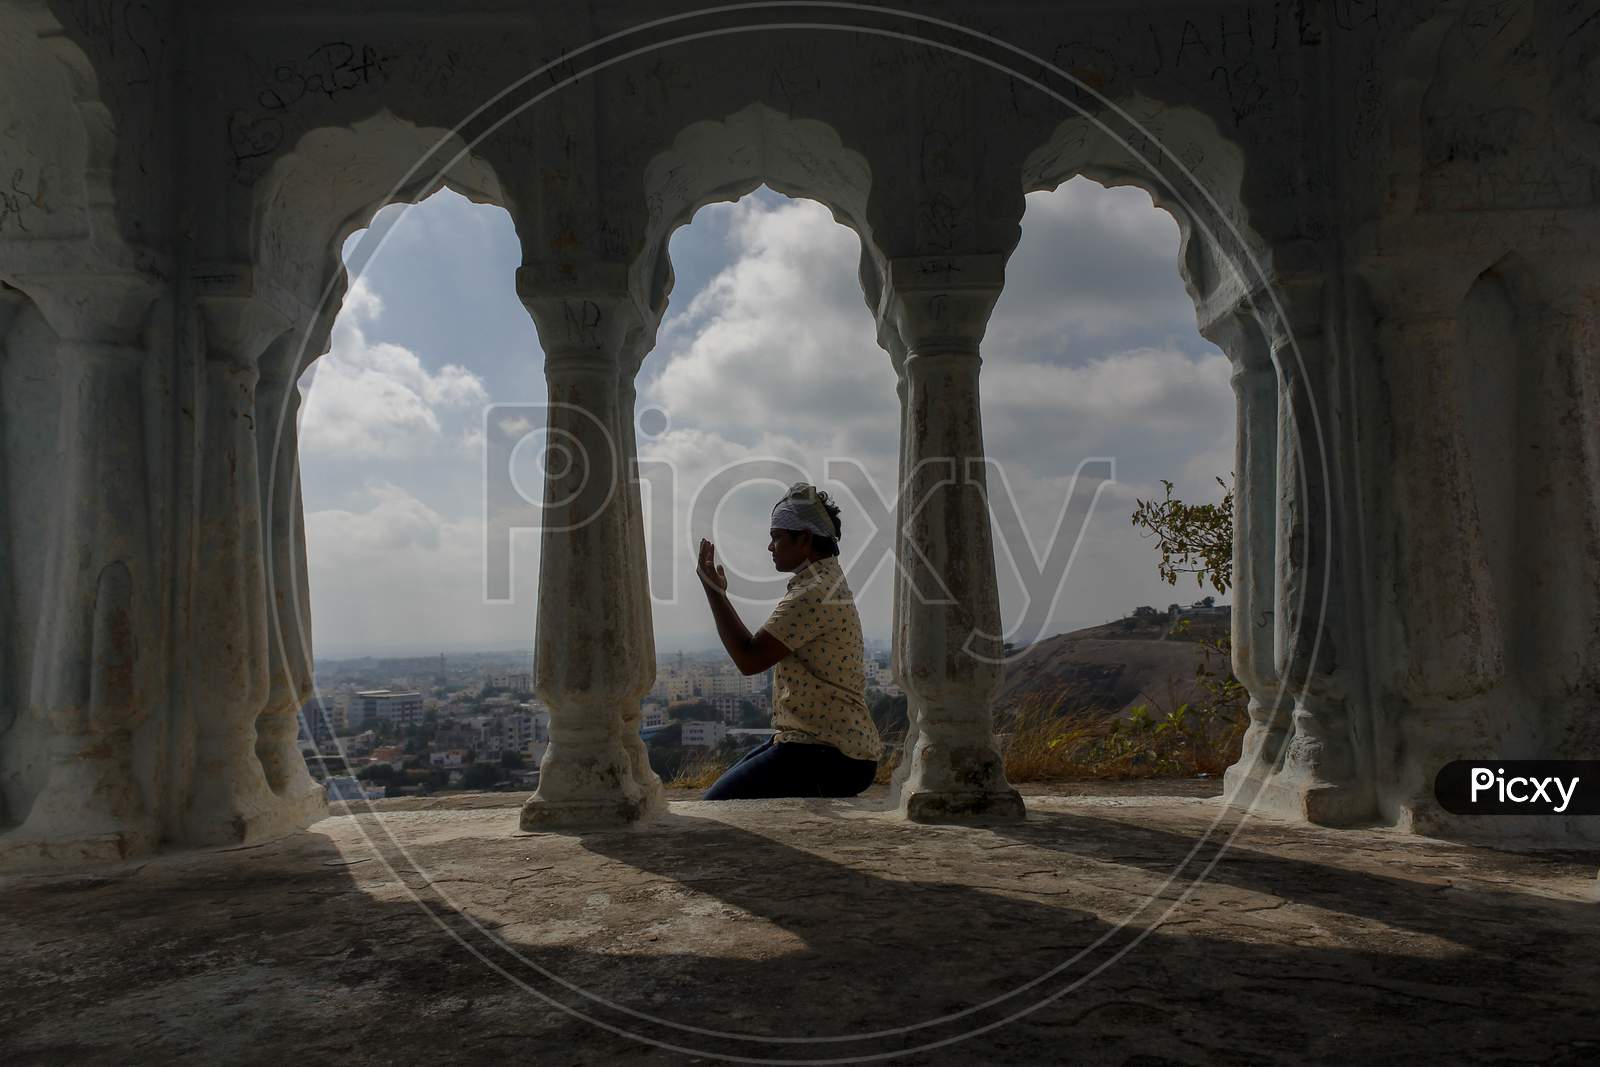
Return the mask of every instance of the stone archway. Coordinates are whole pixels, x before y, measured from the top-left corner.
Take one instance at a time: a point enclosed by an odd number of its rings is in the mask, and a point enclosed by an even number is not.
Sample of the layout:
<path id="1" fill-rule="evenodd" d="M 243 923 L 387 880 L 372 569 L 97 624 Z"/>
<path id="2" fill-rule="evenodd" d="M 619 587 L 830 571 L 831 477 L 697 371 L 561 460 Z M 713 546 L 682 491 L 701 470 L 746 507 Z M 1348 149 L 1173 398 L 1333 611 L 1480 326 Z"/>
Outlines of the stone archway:
<path id="1" fill-rule="evenodd" d="M 1329 514 L 1312 496 L 1329 485 L 1328 470 L 1344 461 L 1316 417 L 1312 339 L 1320 335 L 1317 311 L 1295 292 L 1318 283 L 1284 270 L 1285 253 L 1254 230 L 1246 181 L 1249 158 L 1203 113 L 1138 97 L 1063 122 L 1023 163 L 1025 191 L 1052 187 L 1080 173 L 1106 186 L 1138 186 L 1178 222 L 1181 238 L 1177 267 L 1196 310 L 1199 331 L 1229 357 L 1237 402 L 1234 571 L 1233 670 L 1250 693 L 1248 726 L 1241 758 L 1225 776 L 1230 801 L 1324 822 L 1350 822 L 1368 817 L 1374 809 L 1370 708 L 1358 698 L 1364 683 L 1359 663 L 1349 663 L 1336 680 L 1317 666 L 1330 615 L 1349 628 L 1333 640 L 1343 649 L 1354 643 L 1355 620 L 1340 617 L 1327 577 L 1338 535 L 1325 521 L 1320 531 L 1310 517 Z"/>
<path id="2" fill-rule="evenodd" d="M 200 323 L 205 423 L 191 444 L 198 450 L 195 495 L 201 530 L 199 564 L 189 575 L 193 622 L 190 672 L 198 695 L 174 730 L 174 749 L 194 752 L 192 764 L 175 761 L 170 790 L 178 837 L 206 843 L 264 839 L 303 824 L 326 807 L 321 787 L 311 780 L 295 746 L 298 712 L 313 693 L 309 595 L 295 419 L 300 375 L 325 351 L 347 280 L 341 248 L 385 204 L 416 201 L 447 185 L 480 202 L 501 202 L 506 196 L 492 167 L 463 150 L 459 136 L 423 128 L 383 112 L 347 127 L 311 129 L 253 185 L 250 216 L 237 221 L 236 241 L 248 240 L 248 258 L 235 266 L 215 265 L 194 280 Z M 431 162 L 455 159 L 443 172 Z"/>

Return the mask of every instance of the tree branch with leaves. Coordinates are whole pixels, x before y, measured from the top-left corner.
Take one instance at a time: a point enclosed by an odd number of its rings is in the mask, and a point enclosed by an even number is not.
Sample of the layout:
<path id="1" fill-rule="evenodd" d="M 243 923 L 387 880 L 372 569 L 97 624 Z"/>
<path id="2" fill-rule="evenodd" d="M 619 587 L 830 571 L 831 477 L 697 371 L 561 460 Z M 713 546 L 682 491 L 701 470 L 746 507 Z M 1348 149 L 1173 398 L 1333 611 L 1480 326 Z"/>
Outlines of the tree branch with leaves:
<path id="1" fill-rule="evenodd" d="M 1225 594 L 1231 586 L 1233 542 L 1233 487 L 1219 477 L 1215 481 L 1224 491 L 1223 499 L 1218 504 L 1187 504 L 1172 497 L 1173 483 L 1162 478 L 1166 498 L 1159 501 L 1136 500 L 1137 507 L 1131 518 L 1132 525 L 1146 527 L 1145 537 L 1154 536 L 1161 556 L 1157 573 L 1170 584 L 1175 585 L 1180 574 L 1193 573 L 1202 588 L 1208 579 L 1219 594 Z"/>
<path id="2" fill-rule="evenodd" d="M 1231 671 L 1231 638 L 1224 636 L 1201 640 L 1202 659 L 1196 666 L 1196 682 L 1204 696 L 1196 704 L 1183 703 L 1168 711 L 1161 722 L 1152 724 L 1143 704 L 1118 732 L 1122 744 L 1152 744 L 1167 735 L 1189 743 L 1187 760 L 1195 766 L 1206 753 L 1218 758 L 1212 762 L 1225 766 L 1238 759 L 1240 742 L 1248 720 L 1244 709 L 1249 695 Z M 1161 556 L 1157 573 L 1170 584 L 1175 585 L 1179 574 L 1193 573 L 1202 588 L 1208 580 L 1218 594 L 1227 594 L 1233 578 L 1233 487 L 1218 476 L 1215 480 L 1225 493 L 1217 504 L 1188 504 L 1172 497 L 1173 483 L 1164 479 L 1165 499 L 1158 501 L 1137 500 L 1132 525 L 1145 527 L 1144 537 L 1154 536 Z M 1189 629 L 1189 619 L 1178 619 L 1169 632 L 1182 633 Z"/>

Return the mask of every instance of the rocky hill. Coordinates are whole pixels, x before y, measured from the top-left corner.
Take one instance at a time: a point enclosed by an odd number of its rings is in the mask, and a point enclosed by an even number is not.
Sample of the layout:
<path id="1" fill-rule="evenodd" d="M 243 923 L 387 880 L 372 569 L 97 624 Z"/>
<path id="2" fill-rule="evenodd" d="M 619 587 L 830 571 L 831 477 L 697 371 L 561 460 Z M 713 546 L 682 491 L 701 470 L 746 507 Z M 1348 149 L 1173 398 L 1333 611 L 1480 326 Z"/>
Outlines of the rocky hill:
<path id="1" fill-rule="evenodd" d="M 1190 620 L 1186 632 L 1174 633 L 1168 616 L 1126 619 L 1058 635 L 1029 646 L 1020 657 L 1009 663 L 995 705 L 996 713 L 1010 712 L 1028 701 L 1060 702 L 1062 711 L 1093 709 L 1116 712 L 1142 702 L 1166 710 L 1198 696 L 1194 683 L 1196 667 L 1205 659 L 1199 640 L 1227 635 L 1230 621 L 1225 613 L 1215 618 Z M 1213 669 L 1223 666 L 1212 656 Z"/>

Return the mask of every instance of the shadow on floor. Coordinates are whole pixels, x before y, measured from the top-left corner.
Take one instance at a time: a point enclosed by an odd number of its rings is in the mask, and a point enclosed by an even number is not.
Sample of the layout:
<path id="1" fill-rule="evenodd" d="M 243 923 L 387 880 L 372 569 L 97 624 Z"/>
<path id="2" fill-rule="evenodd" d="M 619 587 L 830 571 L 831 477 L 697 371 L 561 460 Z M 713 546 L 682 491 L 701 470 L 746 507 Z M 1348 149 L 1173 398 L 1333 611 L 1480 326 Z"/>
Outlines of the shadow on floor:
<path id="1" fill-rule="evenodd" d="M 1190 828 L 1038 810 L 1025 823 L 962 829 L 847 817 L 829 800 L 797 813 L 668 814 L 652 827 L 574 835 L 517 835 L 513 811 L 364 816 L 378 851 L 353 843 L 350 819 L 263 848 L 165 858 L 98 876 L 13 881 L 0 888 L 6 1062 L 390 1062 L 686 1063 L 689 1052 L 752 1062 L 819 1062 L 874 1055 L 912 1064 L 1310 1062 L 1501 1057 L 1591 1063 L 1597 1029 L 1590 1001 L 1600 975 L 1600 911 L 1463 878 L 1460 890 L 1417 879 L 1392 855 L 1355 871 L 1335 852 L 1323 863 L 1296 853 L 1337 837 L 1282 828 L 1284 855 L 1262 850 L 1262 840 L 1231 849 L 1201 888 L 1151 932 L 1158 910 L 1137 908 L 1200 839 Z M 879 1037 L 818 1044 L 805 1037 L 880 1033 Z M 775 1043 L 716 1036 L 723 1030 L 789 1039 Z M 400 896 L 386 861 L 418 897 Z"/>

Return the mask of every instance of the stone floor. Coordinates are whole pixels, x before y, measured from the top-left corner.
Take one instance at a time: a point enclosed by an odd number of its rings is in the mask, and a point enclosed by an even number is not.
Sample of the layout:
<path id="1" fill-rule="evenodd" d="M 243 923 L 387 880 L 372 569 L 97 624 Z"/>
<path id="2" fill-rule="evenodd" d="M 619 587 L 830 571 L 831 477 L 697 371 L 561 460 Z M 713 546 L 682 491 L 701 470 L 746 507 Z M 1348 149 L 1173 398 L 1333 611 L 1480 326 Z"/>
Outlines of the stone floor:
<path id="1" fill-rule="evenodd" d="M 99 871 L 0 880 L 0 1063 L 408 1064 L 821 1063 L 973 1064 L 1293 1062 L 1600 1062 L 1600 910 L 1593 902 L 1600 854 L 1496 852 L 1373 830 L 1327 831 L 1223 813 L 1208 782 L 1132 788 L 1028 789 L 1026 822 L 962 827 L 905 824 L 883 810 L 882 786 L 855 800 L 704 802 L 676 798 L 664 820 L 647 828 L 567 836 L 519 832 L 516 794 L 394 804 L 375 814 L 334 816 L 287 840 L 251 848 L 169 856 Z"/>

